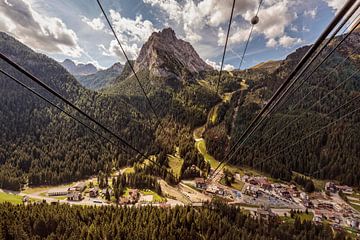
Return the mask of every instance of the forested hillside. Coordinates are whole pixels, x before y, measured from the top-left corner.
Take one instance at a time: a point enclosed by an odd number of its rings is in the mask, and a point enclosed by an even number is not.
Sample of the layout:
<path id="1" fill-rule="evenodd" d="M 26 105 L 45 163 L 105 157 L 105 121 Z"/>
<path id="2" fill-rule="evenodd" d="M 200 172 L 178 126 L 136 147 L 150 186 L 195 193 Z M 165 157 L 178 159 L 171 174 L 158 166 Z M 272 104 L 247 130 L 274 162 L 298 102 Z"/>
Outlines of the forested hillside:
<path id="1" fill-rule="evenodd" d="M 28 206 L 18 205 L 0 204 L 0 239 L 147 239 L 151 240 L 160 239 L 188 240 L 203 239 L 230 239 L 257 239 L 261 240 L 276 239 L 288 240 L 293 239 L 309 239 L 314 240 L 319 239 L 346 239 L 344 233 L 334 236 L 330 226 L 318 225 L 306 221 L 302 222 L 296 217 L 294 224 L 280 224 L 278 217 L 267 221 L 254 219 L 234 208 L 221 205 L 200 208 L 186 207 L 165 208 L 143 207 L 139 208 L 99 207 L 86 207 L 63 205 L 52 206 L 45 204 Z"/>
<path id="2" fill-rule="evenodd" d="M 108 172 L 115 168 L 133 163 L 136 154 L 124 155 L 116 146 L 112 146 L 66 116 L 14 83 L 9 79 L 0 75 L 0 96 L 1 100 L 0 111 L 0 124 L 2 131 L 0 137 L 0 188 L 19 189 L 22 184 L 36 185 L 41 184 L 53 184 L 78 180 L 97 173 L 101 170 Z M 132 144 L 146 154 L 158 154 L 160 149 L 169 152 L 174 151 L 174 146 L 179 145 L 180 140 L 185 136 L 186 141 L 191 141 L 191 130 L 194 126 L 204 123 L 209 109 L 215 102 L 219 101 L 215 94 L 211 93 L 196 83 L 185 82 L 175 91 L 165 78 L 148 79 L 146 75 L 141 76 L 141 81 L 152 86 L 146 90 L 162 121 L 162 129 L 156 123 L 155 118 L 137 84 L 133 78 L 120 82 L 124 87 L 112 88 L 119 90 L 109 94 L 108 90 L 101 93 L 96 93 L 85 89 L 62 67 L 55 61 L 43 55 L 33 51 L 6 34 L 0 33 L 0 51 L 5 54 L 67 98 Z M 48 94 L 39 87 L 33 84 L 3 62 L 0 62 L 1 68 L 14 75 L 37 91 L 48 97 L 60 106 L 65 107 L 62 103 Z M 125 65 L 125 74 L 129 70 Z M 65 108 L 73 113 L 71 109 Z"/>
<path id="3" fill-rule="evenodd" d="M 324 126 L 355 110 L 359 106 L 360 84 L 360 75 L 358 71 L 360 66 L 360 56 L 358 52 L 360 33 L 355 31 L 334 54 L 299 89 L 282 108 L 270 117 L 266 122 L 240 150 L 232 161 L 235 164 L 253 166 L 260 170 L 270 173 L 274 177 L 290 181 L 292 170 L 322 179 L 335 179 L 350 185 L 360 186 L 360 176 L 357 170 L 360 166 L 359 158 L 360 146 L 358 139 L 360 132 L 360 116 L 359 112 L 354 113 L 307 139 L 281 152 L 285 148 Z M 238 73 L 249 85 L 248 89 L 237 91 L 228 105 L 224 108 L 222 121 L 214 126 L 210 124 L 206 132 L 206 139 L 210 150 L 218 159 L 222 159 L 227 150 L 234 144 L 257 113 L 289 74 L 296 64 L 310 47 L 304 46 L 288 56 L 271 74 L 268 69 L 255 68 Z M 323 58 L 343 36 L 339 36 L 325 51 Z M 348 102 L 348 104 L 334 112 L 337 108 Z M 272 158 L 267 158 L 273 155 L 277 155 Z M 219 147 L 224 145 L 228 148 Z M 302 99 L 301 103 L 297 104 Z"/>
<path id="4" fill-rule="evenodd" d="M 121 75 L 115 80 L 113 85 L 97 93 L 84 88 L 63 68 L 54 60 L 33 51 L 3 32 L 0 36 L 0 50 L 8 56 L 55 89 L 146 154 L 158 156 L 159 163 L 168 167 L 166 154 L 174 154 L 176 146 L 185 161 L 182 167 L 180 177 L 198 176 L 189 170 L 194 164 L 205 173 L 210 167 L 196 151 L 192 134 L 193 130 L 206 122 L 210 109 L 219 103 L 217 118 L 206 127 L 205 136 L 209 150 L 218 160 L 222 159 L 225 153 L 239 137 L 241 133 L 289 73 L 309 47 L 303 47 L 287 57 L 284 61 L 243 71 L 224 72 L 220 87 L 220 96 L 214 92 L 218 77 L 218 71 L 194 72 L 188 70 L 186 64 L 179 63 L 176 71 L 182 72 L 181 76 L 174 77 L 175 71 L 168 77 L 155 76 L 152 68 L 145 64 L 146 68 L 138 70 L 138 76 L 161 122 L 158 125 L 156 119 L 127 63 Z M 359 67 L 359 56 L 357 48 L 360 37 L 357 31 L 345 43 L 309 80 L 301 87 L 288 104 L 275 114 L 270 119 L 239 152 L 233 160 L 234 164 L 254 166 L 263 171 L 270 173 L 273 177 L 289 180 L 293 171 L 326 179 L 336 179 L 347 184 L 360 186 L 360 176 L 356 171 L 360 166 L 357 160 L 360 147 L 357 137 L 360 133 L 359 114 L 354 114 L 271 159 L 264 162 L 267 157 L 276 153 L 307 134 L 351 111 L 359 104 L 359 99 L 353 101 L 342 110 L 327 116 L 330 111 L 360 94 L 359 74 L 355 72 Z M 131 165 L 137 158 L 136 154 L 125 155 L 117 147 L 103 141 L 81 126 L 3 76 L 0 76 L 0 113 L 0 123 L 2 131 L 0 137 L 0 188 L 18 189 L 23 185 L 53 184 L 78 180 L 97 173 L 101 170 L 107 172 L 125 165 Z M 0 66 L 61 106 L 66 107 L 1 61 Z M 166 177 L 166 173 L 150 166 L 147 173 L 154 171 L 160 176 Z M 352 79 L 336 88 L 329 96 L 325 95 L 352 74 Z M 156 44 L 145 44 L 152 55 L 157 50 Z M 220 103 L 224 93 L 232 93 L 230 101 Z M 299 106 L 291 107 L 313 89 L 314 90 Z M 304 111 L 323 96 L 327 96 L 308 112 Z M 166 59 L 175 58 L 180 48 L 173 53 L 168 53 Z M 196 58 L 192 48 L 183 49 Z M 156 71 L 164 71 L 163 65 L 159 64 Z M 282 129 L 288 123 L 293 121 L 292 125 Z M 344 61 L 339 68 L 333 67 Z M 156 60 L 160 63 L 165 59 Z"/>

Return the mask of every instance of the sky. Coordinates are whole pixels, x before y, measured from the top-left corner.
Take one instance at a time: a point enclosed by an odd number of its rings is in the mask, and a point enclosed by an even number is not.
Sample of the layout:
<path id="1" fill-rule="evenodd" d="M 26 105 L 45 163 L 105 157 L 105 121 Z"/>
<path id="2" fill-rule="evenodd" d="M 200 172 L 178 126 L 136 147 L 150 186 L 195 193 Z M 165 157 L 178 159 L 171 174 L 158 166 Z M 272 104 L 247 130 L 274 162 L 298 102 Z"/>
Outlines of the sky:
<path id="1" fill-rule="evenodd" d="M 117 62 L 125 63 L 125 59 L 98 6 L 96 0 L 0 0 L 0 31 L 5 32 L 13 36 L 36 51 L 43 53 L 59 61 L 69 58 L 78 63 L 92 63 L 99 68 L 106 68 Z M 221 59 L 233 0 L 100 0 L 114 27 L 125 50 L 130 59 L 135 59 L 142 46 L 153 32 L 169 27 L 174 29 L 178 37 L 191 43 L 202 58 L 211 65 L 218 69 Z M 345 0 L 263 0 L 259 13 L 259 22 L 255 27 L 243 64 L 244 69 L 264 61 L 282 59 L 297 48 L 314 42 L 345 2 Z M 234 68 L 238 68 L 243 50 L 251 27 L 250 20 L 255 14 L 259 4 L 259 0 L 237 0 L 225 59 L 225 69 L 230 70 Z"/>

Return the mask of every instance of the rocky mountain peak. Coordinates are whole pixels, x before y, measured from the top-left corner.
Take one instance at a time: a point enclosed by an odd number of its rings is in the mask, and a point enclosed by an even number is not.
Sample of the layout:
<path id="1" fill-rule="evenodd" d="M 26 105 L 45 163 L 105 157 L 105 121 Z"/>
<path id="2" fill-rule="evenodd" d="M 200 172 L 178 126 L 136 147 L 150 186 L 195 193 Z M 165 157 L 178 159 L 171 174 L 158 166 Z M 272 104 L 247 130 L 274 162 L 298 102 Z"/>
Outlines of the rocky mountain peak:
<path id="1" fill-rule="evenodd" d="M 166 28 L 159 32 L 154 32 L 143 46 L 137 59 L 135 62 L 135 70 L 137 71 L 142 69 L 149 70 L 152 75 L 161 77 L 172 78 L 178 78 L 176 79 L 184 78 L 184 75 L 189 75 L 207 70 L 212 70 L 212 67 L 205 63 L 200 57 L 190 43 L 177 38 L 174 30 L 170 28 Z"/>

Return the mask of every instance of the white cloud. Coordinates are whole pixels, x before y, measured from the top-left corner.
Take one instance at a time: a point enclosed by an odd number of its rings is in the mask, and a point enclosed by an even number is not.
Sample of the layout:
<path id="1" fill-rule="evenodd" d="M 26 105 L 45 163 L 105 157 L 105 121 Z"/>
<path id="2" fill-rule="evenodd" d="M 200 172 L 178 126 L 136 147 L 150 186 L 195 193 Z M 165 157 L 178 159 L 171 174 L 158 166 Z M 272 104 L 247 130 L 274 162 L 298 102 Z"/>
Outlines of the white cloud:
<path id="1" fill-rule="evenodd" d="M 118 12 L 114 10 L 110 10 L 110 18 L 111 16 L 113 26 L 116 32 L 121 44 L 130 60 L 135 59 L 137 56 L 143 43 L 146 42 L 149 37 L 153 32 L 158 31 L 153 25 L 151 21 L 147 20 L 143 20 L 141 15 L 136 16 L 135 20 L 128 18 L 124 17 Z M 117 56 L 122 63 L 126 62 L 126 59 L 121 50 L 116 40 L 112 40 L 107 47 L 101 43 L 98 47 L 102 52 L 103 55 L 110 56 Z"/>
<path id="2" fill-rule="evenodd" d="M 0 30 L 8 33 L 21 40 L 25 44 L 36 50 L 53 53 L 61 53 L 73 57 L 80 57 L 83 51 L 78 44 L 78 38 L 75 32 L 67 27 L 61 19 L 42 15 L 35 11 L 27 1 L 23 0 L 7 0 L 5 1 L 0 1 Z"/>
<path id="3" fill-rule="evenodd" d="M 271 38 L 267 40 L 269 41 L 266 42 L 266 46 L 272 48 L 276 46 L 277 45 L 277 41 L 275 39 Z"/>
<path id="4" fill-rule="evenodd" d="M 292 46 L 298 44 L 302 43 L 302 40 L 298 38 L 293 38 L 289 36 L 285 35 L 279 38 L 279 44 L 282 46 L 287 48 Z"/>
<path id="5" fill-rule="evenodd" d="M 225 43 L 227 29 L 233 1 L 229 0 L 217 1 L 219 0 L 198 0 L 200 1 L 188 0 L 179 1 L 171 0 L 143 0 L 145 3 L 157 8 L 165 14 L 165 16 L 184 32 L 185 38 L 193 44 L 201 40 L 207 40 L 203 39 L 204 33 L 209 33 L 209 29 L 213 31 L 216 27 L 217 41 L 218 46 L 223 46 Z M 298 1 L 280 0 L 264 0 L 258 15 L 260 19 L 259 23 L 255 25 L 252 37 L 263 36 L 266 41 L 266 46 L 270 48 L 278 46 L 288 47 L 301 42 L 301 39 L 288 37 L 285 30 L 289 27 L 291 31 L 298 31 L 297 27 L 291 24 L 298 17 L 296 12 Z M 238 0 L 235 5 L 234 16 L 229 38 L 229 44 L 234 44 L 243 43 L 247 41 L 249 30 L 251 26 L 250 21 L 257 11 L 259 1 L 249 0 Z M 311 16 L 315 16 L 317 12 L 316 8 L 306 13 Z"/>
<path id="6" fill-rule="evenodd" d="M 263 34 L 266 39 L 275 38 L 279 37 L 284 36 L 285 32 L 285 28 L 291 24 L 293 20 L 297 18 L 297 14 L 290 9 L 292 2 L 285 0 L 280 0 L 275 2 L 275 4 L 270 5 L 266 6 L 260 10 L 258 15 L 260 20 L 258 24 L 253 29 L 259 34 Z M 245 17 L 249 22 L 253 15 L 250 15 Z"/>
<path id="7" fill-rule="evenodd" d="M 95 18 L 91 20 L 88 18 L 84 16 L 82 16 L 81 20 L 88 25 L 94 30 L 98 30 L 96 31 L 103 30 L 105 26 L 105 25 L 101 19 L 99 18 Z"/>
<path id="8" fill-rule="evenodd" d="M 197 2 L 190 0 L 186 0 L 181 3 L 174 0 L 142 0 L 147 4 L 158 7 L 161 10 L 168 16 L 169 20 L 171 20 L 182 26 L 182 30 L 184 31 L 186 40 L 194 43 L 201 40 L 202 36 L 198 32 L 202 30 L 206 26 L 217 27 L 228 21 L 230 15 L 232 4 L 232 0 L 225 0 L 221 1 L 215 0 L 204 0 Z M 255 9 L 257 5 L 256 1 L 250 0 L 238 0 L 236 3 L 234 12 L 235 16 L 245 14 L 250 9 Z"/>
<path id="9" fill-rule="evenodd" d="M 322 0 L 327 3 L 328 6 L 332 8 L 332 9 L 337 11 L 338 10 L 344 6 L 345 2 L 344 0 Z"/>
<path id="10" fill-rule="evenodd" d="M 304 16 L 309 17 L 311 17 L 313 20 L 316 16 L 317 14 L 317 7 L 311 10 L 305 10 L 304 12 Z"/>
<path id="11" fill-rule="evenodd" d="M 294 32 L 298 32 L 298 27 L 295 25 L 291 25 L 290 28 L 290 30 Z"/>
<path id="12" fill-rule="evenodd" d="M 177 3 L 176 0 L 143 0 L 144 3 L 149 4 L 152 6 L 157 6 L 164 10 L 169 16 L 169 18 L 173 20 L 178 21 L 181 19 L 181 12 L 182 10 L 180 4 Z"/>
<path id="13" fill-rule="evenodd" d="M 102 44 L 98 45 L 98 47 L 102 52 L 103 55 L 107 56 L 111 56 L 118 57 L 120 62 L 123 64 L 126 62 L 126 59 L 118 44 L 116 40 L 112 40 L 107 48 L 104 44 Z M 130 44 L 124 42 L 123 41 L 122 46 L 129 59 L 132 60 L 136 59 L 140 50 L 140 49 L 136 43 Z"/>
<path id="14" fill-rule="evenodd" d="M 220 63 L 217 63 L 208 59 L 206 59 L 205 62 L 216 70 L 220 70 L 221 66 Z M 230 64 L 226 64 L 223 66 L 223 70 L 228 71 L 232 71 L 236 68 L 232 65 Z"/>
<path id="15" fill-rule="evenodd" d="M 302 27 L 302 31 L 305 32 L 310 32 L 310 29 L 306 26 L 305 25 Z"/>
<path id="16" fill-rule="evenodd" d="M 155 31 L 159 30 L 154 27 L 152 22 L 148 20 L 143 20 L 141 15 L 136 16 L 135 20 L 130 19 L 128 18 L 122 17 L 120 13 L 115 11 L 116 10 L 110 10 L 110 14 L 112 21 L 114 27 L 117 33 L 121 35 L 128 40 L 139 41 L 143 42 L 147 40 L 150 35 Z"/>
<path id="17" fill-rule="evenodd" d="M 230 64 L 225 64 L 224 66 L 224 70 L 228 71 L 232 71 L 236 68 L 232 65 Z"/>

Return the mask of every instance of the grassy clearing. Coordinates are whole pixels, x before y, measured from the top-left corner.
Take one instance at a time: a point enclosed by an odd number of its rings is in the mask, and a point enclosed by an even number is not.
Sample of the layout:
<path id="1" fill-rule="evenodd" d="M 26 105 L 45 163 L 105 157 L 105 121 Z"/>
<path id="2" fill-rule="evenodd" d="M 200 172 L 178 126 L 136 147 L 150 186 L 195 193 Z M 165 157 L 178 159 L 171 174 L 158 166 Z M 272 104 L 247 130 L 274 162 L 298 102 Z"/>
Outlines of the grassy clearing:
<path id="1" fill-rule="evenodd" d="M 0 203 L 8 202 L 14 204 L 21 204 L 22 202 L 22 197 L 18 195 L 6 193 L 4 192 L 0 192 Z"/>
<path id="2" fill-rule="evenodd" d="M 31 194 L 41 192 L 46 192 L 51 189 L 60 188 L 66 188 L 70 187 L 76 183 L 74 182 L 70 183 L 61 185 L 51 186 L 45 186 L 33 187 L 29 187 L 22 191 L 22 193 L 29 194 Z"/>
<path id="3" fill-rule="evenodd" d="M 155 192 L 151 190 L 147 189 L 148 190 L 140 190 L 139 192 L 144 195 L 152 195 L 153 197 L 153 202 L 166 202 L 166 198 L 161 197 L 160 195 Z M 129 195 L 130 188 L 126 188 L 123 195 L 121 196 L 125 197 L 128 197 Z"/>
<path id="4" fill-rule="evenodd" d="M 51 187 L 52 186 L 43 186 L 39 187 L 32 187 L 26 188 L 26 189 L 22 191 L 22 193 L 29 194 L 31 194 L 44 191 L 48 191 Z"/>
<path id="5" fill-rule="evenodd" d="M 293 224 L 295 222 L 295 218 L 298 217 L 299 217 L 301 222 L 308 221 L 312 221 L 313 217 L 314 217 L 313 213 L 307 213 L 309 214 L 303 213 L 299 213 L 301 214 L 295 214 L 294 218 L 292 218 L 289 216 L 281 216 L 280 219 L 287 223 L 289 223 Z"/>
<path id="6" fill-rule="evenodd" d="M 162 197 L 155 192 L 151 190 L 141 190 L 140 193 L 144 195 L 152 195 L 153 197 L 153 202 L 158 202 L 158 203 L 162 202 L 166 202 L 166 199 Z"/>
<path id="7" fill-rule="evenodd" d="M 205 141 L 204 140 L 200 140 L 195 143 L 195 147 L 197 148 L 201 155 L 203 155 L 204 159 L 210 163 L 211 168 L 216 168 L 219 163 L 216 159 L 209 154 L 208 153 L 206 147 Z"/>
<path id="8" fill-rule="evenodd" d="M 181 169 L 184 161 L 183 159 L 176 157 L 172 155 L 168 155 L 169 165 L 171 169 L 176 177 L 179 177 L 181 173 Z"/>
<path id="9" fill-rule="evenodd" d="M 325 189 L 325 185 L 327 181 L 326 180 L 312 179 L 312 180 L 314 183 L 315 187 L 317 190 L 321 190 Z"/>
<path id="10" fill-rule="evenodd" d="M 302 222 L 306 220 L 307 221 L 312 221 L 312 220 L 314 216 L 314 214 L 310 212 L 308 214 L 304 213 L 297 214 L 298 217 L 299 215 L 301 222 Z"/>
<path id="11" fill-rule="evenodd" d="M 54 196 L 53 198 L 57 200 L 66 200 L 67 198 L 67 196 Z"/>
<path id="12" fill-rule="evenodd" d="M 204 159 L 210 163 L 211 168 L 215 169 L 218 166 L 219 162 L 212 156 L 207 152 L 205 140 L 200 140 L 195 143 L 195 147 L 197 148 L 201 155 L 203 155 Z M 238 167 L 232 165 L 226 164 L 224 168 L 228 170 L 233 173 L 233 174 L 238 173 L 242 175 L 247 174 L 247 175 L 258 176 L 265 175 L 260 173 L 252 169 L 248 168 L 244 168 L 244 170 Z"/>
<path id="13" fill-rule="evenodd" d="M 222 98 L 223 102 L 229 102 L 231 100 L 232 94 L 233 93 L 225 93 Z"/>
<path id="14" fill-rule="evenodd" d="M 242 191 L 242 190 L 244 186 L 244 182 L 239 182 L 237 181 L 233 183 L 232 182 L 231 187 L 237 190 Z"/>
<path id="15" fill-rule="evenodd" d="M 218 116 L 218 105 L 214 107 L 211 111 L 210 115 L 210 119 L 209 119 L 212 124 L 215 124 Z"/>
<path id="16" fill-rule="evenodd" d="M 128 197 L 129 196 L 129 192 L 130 188 L 125 188 L 124 193 L 122 196 L 124 197 Z"/>
<path id="17" fill-rule="evenodd" d="M 330 180 L 322 180 L 318 179 L 312 178 L 311 179 L 314 183 L 316 190 L 320 191 L 321 190 L 325 189 L 325 184 Z M 293 171 L 293 175 L 296 175 L 310 178 L 310 177 L 300 173 Z"/>

